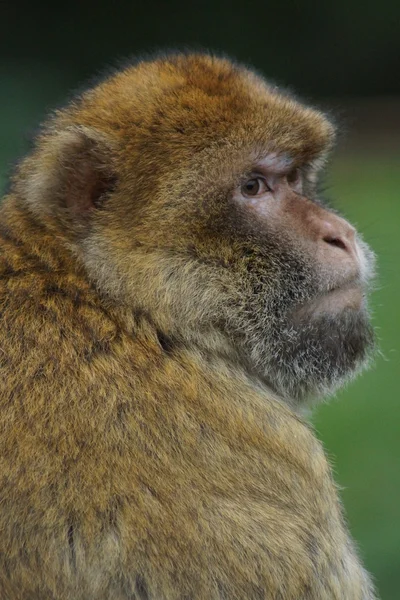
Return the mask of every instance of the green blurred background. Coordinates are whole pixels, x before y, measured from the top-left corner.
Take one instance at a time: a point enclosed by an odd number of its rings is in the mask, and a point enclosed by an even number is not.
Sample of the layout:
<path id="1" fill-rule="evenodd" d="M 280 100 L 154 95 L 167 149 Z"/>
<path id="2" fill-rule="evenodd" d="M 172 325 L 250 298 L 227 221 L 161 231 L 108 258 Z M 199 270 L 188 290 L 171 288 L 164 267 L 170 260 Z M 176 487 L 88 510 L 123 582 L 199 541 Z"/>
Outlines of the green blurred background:
<path id="1" fill-rule="evenodd" d="M 61 103 L 88 78 L 116 60 L 160 48 L 205 47 L 225 53 L 253 65 L 268 77 L 293 89 L 302 97 L 330 110 L 336 117 L 344 134 L 339 141 L 328 183 L 327 195 L 359 229 L 378 255 L 380 278 L 372 303 L 381 351 L 372 369 L 338 395 L 337 399 L 315 410 L 314 423 L 331 459 L 342 494 L 350 526 L 366 565 L 375 578 L 382 600 L 400 599 L 400 309 L 400 277 L 399 273 L 400 241 L 400 1 L 336 0 L 330 3 L 310 1 L 276 3 L 256 1 L 205 0 L 201 2 L 155 2 L 117 1 L 105 3 L 71 0 L 64 4 L 9 1 L 0 4 L 0 188 L 4 189 L 11 164 L 28 148 L 28 141 L 36 126 L 48 111 Z"/>

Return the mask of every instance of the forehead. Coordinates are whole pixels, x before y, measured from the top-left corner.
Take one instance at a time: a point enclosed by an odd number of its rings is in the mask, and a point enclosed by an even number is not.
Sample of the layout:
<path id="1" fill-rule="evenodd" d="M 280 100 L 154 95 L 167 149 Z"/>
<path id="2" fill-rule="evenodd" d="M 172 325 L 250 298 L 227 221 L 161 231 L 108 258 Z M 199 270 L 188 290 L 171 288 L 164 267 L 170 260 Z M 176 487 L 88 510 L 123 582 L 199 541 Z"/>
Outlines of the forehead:
<path id="1" fill-rule="evenodd" d="M 83 104 L 90 108 L 86 111 L 88 118 L 107 121 L 108 130 L 112 128 L 120 136 L 129 140 L 132 147 L 136 144 L 142 149 L 172 155 L 179 151 L 183 154 L 224 147 L 227 152 L 244 150 L 259 154 L 276 153 L 301 157 L 314 157 L 327 149 L 333 140 L 334 131 L 330 122 L 319 112 L 300 103 L 246 68 L 226 60 L 206 55 L 178 55 L 154 61 L 140 63 L 121 72 L 104 83 L 86 97 Z"/>

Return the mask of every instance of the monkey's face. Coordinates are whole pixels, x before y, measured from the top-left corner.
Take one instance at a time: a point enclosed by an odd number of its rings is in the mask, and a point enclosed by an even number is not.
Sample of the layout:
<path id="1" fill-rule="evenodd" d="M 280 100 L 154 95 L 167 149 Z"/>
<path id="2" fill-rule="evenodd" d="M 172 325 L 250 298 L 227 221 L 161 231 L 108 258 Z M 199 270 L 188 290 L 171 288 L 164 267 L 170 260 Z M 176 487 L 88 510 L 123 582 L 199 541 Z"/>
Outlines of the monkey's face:
<path id="1" fill-rule="evenodd" d="M 194 198 L 187 192 L 186 225 L 180 230 L 181 242 L 185 237 L 182 231 L 190 231 L 191 252 L 204 268 L 208 267 L 212 283 L 209 287 L 205 276 L 202 285 L 209 290 L 209 317 L 227 337 L 251 372 L 261 378 L 280 396 L 291 402 L 332 393 L 366 364 L 373 348 L 373 333 L 369 321 L 366 295 L 374 269 L 374 256 L 355 230 L 346 220 L 324 207 L 317 193 L 317 175 L 314 162 L 300 159 L 285 152 L 268 152 L 258 149 L 240 157 L 221 152 L 220 162 L 210 161 L 204 189 L 198 180 Z M 189 292 L 186 297 L 190 302 L 194 299 Z"/>
<path id="2" fill-rule="evenodd" d="M 286 157 L 271 156 L 256 162 L 251 172 L 244 176 L 241 183 L 233 192 L 233 200 L 242 214 L 236 218 L 243 222 L 247 222 L 247 228 L 257 232 L 261 247 L 264 238 L 274 245 L 278 256 L 283 255 L 290 249 L 315 275 L 308 277 L 310 286 L 303 302 L 296 302 L 289 313 L 294 323 L 314 319 L 321 315 L 329 315 L 333 317 L 347 310 L 361 311 L 365 305 L 365 287 L 373 272 L 373 256 L 370 250 L 360 239 L 355 229 L 345 220 L 323 207 L 320 203 L 305 196 L 306 183 L 304 174 L 299 166 L 294 166 L 292 161 Z"/>
<path id="3" fill-rule="evenodd" d="M 157 183 L 158 227 L 158 242 L 173 254 L 187 255 L 186 272 L 188 286 L 177 285 L 174 300 L 181 318 L 185 314 L 185 326 L 207 331 L 207 322 L 223 334 L 250 371 L 288 401 L 298 402 L 306 398 L 330 394 L 367 364 L 373 345 L 373 335 L 369 320 L 366 296 L 374 268 L 374 255 L 348 222 L 324 206 L 318 194 L 318 179 L 328 135 L 328 124 L 322 115 L 296 105 L 289 107 L 271 102 L 258 106 L 253 104 L 236 116 L 229 133 L 215 126 L 220 135 L 189 158 L 176 163 Z M 197 319 L 191 325 L 189 303 Z M 197 266 L 190 277 L 189 264 Z M 152 232 L 148 228 L 147 235 L 147 245 Z"/>
<path id="4" fill-rule="evenodd" d="M 324 115 L 293 100 L 247 70 L 222 60 L 203 55 L 183 56 L 179 55 L 129 68 L 88 93 L 63 118 L 62 126 L 79 126 L 79 135 L 62 133 L 63 163 L 68 180 L 57 185 L 68 192 L 65 202 L 73 220 L 85 221 L 79 229 L 79 253 L 99 290 L 125 304 L 145 310 L 162 329 L 188 342 L 229 354 L 288 401 L 329 393 L 365 364 L 373 342 L 365 295 L 373 269 L 373 255 L 348 222 L 322 206 L 317 191 L 318 174 L 332 143 L 334 128 Z M 49 194 L 35 183 L 38 198 Z M 53 160 L 53 153 L 45 153 L 46 162 Z M 54 177 L 45 185 L 54 190 Z M 110 180 L 114 185 L 103 197 Z"/>
<path id="5" fill-rule="evenodd" d="M 366 294 L 374 269 L 374 255 L 348 222 L 322 206 L 308 177 L 306 165 L 297 164 L 286 155 L 271 154 L 255 162 L 233 191 L 232 200 L 237 212 L 236 218 L 243 224 L 244 236 L 251 234 L 253 246 L 248 249 L 247 273 L 244 277 L 253 281 L 242 316 L 243 346 L 249 354 L 249 360 L 278 393 L 289 400 L 299 401 L 306 397 L 331 393 L 347 378 L 353 375 L 365 364 L 373 344 L 373 336 L 367 309 Z"/>

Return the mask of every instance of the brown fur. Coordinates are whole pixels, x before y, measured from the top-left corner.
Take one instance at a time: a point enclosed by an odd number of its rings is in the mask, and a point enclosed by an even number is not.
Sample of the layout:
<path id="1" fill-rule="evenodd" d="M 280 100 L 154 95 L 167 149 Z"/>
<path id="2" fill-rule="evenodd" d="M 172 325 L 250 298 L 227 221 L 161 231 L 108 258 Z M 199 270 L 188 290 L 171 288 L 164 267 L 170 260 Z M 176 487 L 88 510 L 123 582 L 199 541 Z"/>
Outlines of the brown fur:
<path id="1" fill-rule="evenodd" d="M 361 567 L 348 534 L 327 460 L 310 427 L 243 364 L 234 345 L 216 326 L 222 305 L 242 298 L 230 279 L 247 268 L 238 258 L 242 247 L 241 229 L 231 208 L 224 208 L 220 189 L 228 189 L 236 173 L 247 166 L 249 154 L 280 151 L 295 156 L 299 162 L 322 163 L 333 138 L 333 126 L 318 112 L 300 105 L 242 67 L 206 55 L 177 55 L 128 68 L 88 92 L 53 117 L 37 141 L 35 150 L 21 165 L 0 213 L 0 476 L 0 598 L 7 600 L 259 600 L 371 600 L 374 596 L 368 576 Z"/>

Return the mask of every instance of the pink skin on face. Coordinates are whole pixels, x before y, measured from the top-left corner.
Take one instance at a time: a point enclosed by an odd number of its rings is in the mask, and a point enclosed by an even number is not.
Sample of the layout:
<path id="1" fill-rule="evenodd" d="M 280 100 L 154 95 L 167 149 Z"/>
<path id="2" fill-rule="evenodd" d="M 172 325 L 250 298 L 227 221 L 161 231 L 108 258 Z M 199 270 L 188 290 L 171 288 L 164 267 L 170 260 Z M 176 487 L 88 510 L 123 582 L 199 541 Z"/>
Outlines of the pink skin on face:
<path id="1" fill-rule="evenodd" d="M 294 162 L 289 156 L 273 153 L 257 161 L 242 184 L 234 191 L 233 199 L 246 210 L 252 213 L 256 219 L 264 220 L 269 231 L 279 232 L 292 238 L 302 251 L 307 254 L 316 265 L 321 281 L 321 293 L 305 307 L 299 308 L 299 315 L 307 313 L 319 314 L 323 312 L 333 314 L 346 308 L 361 309 L 364 299 L 363 286 L 371 269 L 371 258 L 366 256 L 355 229 L 346 220 L 331 212 L 302 195 L 303 183 L 300 169 L 294 169 Z M 257 181 L 248 188 L 245 183 Z"/>

